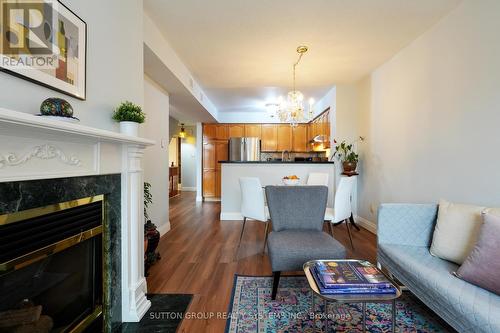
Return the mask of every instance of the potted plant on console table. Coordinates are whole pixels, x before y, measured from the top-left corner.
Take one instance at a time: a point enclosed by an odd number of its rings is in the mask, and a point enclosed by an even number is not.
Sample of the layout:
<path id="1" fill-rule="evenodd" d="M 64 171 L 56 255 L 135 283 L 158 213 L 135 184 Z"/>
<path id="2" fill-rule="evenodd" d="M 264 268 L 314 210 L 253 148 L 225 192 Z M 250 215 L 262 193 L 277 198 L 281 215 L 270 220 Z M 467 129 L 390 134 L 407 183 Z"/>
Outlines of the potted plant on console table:
<path id="1" fill-rule="evenodd" d="M 112 118 L 116 121 L 120 123 L 120 132 L 127 135 L 134 136 L 138 136 L 139 124 L 144 123 L 145 119 L 145 114 L 142 110 L 140 106 L 128 101 L 125 101 L 118 106 L 115 111 Z"/>
<path id="2" fill-rule="evenodd" d="M 333 155 L 339 159 L 342 163 L 343 175 L 351 176 L 358 175 L 356 171 L 358 160 L 359 162 L 359 155 L 355 152 L 353 148 L 355 143 L 359 141 L 362 142 L 365 138 L 360 136 L 357 140 L 349 144 L 347 144 L 345 140 L 335 146 L 335 151 Z"/>

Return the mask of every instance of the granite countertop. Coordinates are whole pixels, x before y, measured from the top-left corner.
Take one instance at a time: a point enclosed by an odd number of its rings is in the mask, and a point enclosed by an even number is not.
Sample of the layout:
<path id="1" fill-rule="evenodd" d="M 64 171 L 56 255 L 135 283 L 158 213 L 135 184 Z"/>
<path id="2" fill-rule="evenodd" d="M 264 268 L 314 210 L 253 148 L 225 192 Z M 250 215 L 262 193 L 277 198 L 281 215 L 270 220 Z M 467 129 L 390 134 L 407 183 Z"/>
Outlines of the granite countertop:
<path id="1" fill-rule="evenodd" d="M 271 161 L 218 161 L 218 163 L 225 164 L 334 164 L 334 161 L 279 161 L 273 160 Z"/>

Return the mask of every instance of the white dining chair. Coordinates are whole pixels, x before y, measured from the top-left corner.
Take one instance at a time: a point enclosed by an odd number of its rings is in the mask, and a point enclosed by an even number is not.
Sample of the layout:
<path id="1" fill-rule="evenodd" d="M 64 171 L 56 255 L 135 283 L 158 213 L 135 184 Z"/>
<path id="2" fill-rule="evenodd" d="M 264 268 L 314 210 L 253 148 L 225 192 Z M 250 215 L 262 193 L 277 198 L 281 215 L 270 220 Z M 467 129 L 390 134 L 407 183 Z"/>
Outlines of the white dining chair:
<path id="1" fill-rule="evenodd" d="M 261 185 L 259 178 L 253 177 L 241 177 L 239 178 L 241 193 L 241 213 L 243 217 L 243 224 L 236 253 L 236 257 L 239 250 L 247 219 L 251 219 L 265 223 L 265 236 L 263 250 L 264 254 L 267 240 L 269 223 L 268 224 L 269 216 L 269 212 L 268 208 L 265 204 L 264 192 Z"/>
<path id="2" fill-rule="evenodd" d="M 326 173 L 309 173 L 306 185 L 317 185 L 328 186 L 329 175 Z M 325 212 L 325 216 L 324 220 L 330 222 L 330 221 L 334 219 L 334 213 L 333 208 L 329 207 L 327 207 Z M 330 229 L 333 238 L 333 235 L 331 225 L 331 223 L 329 223 L 330 225 Z"/>
<path id="3" fill-rule="evenodd" d="M 328 186 L 329 175 L 326 173 L 309 173 L 307 181 L 307 185 L 321 185 Z"/>
<path id="4" fill-rule="evenodd" d="M 354 250 L 353 242 L 352 237 L 349 220 L 352 214 L 351 199 L 352 194 L 355 181 L 355 177 L 341 177 L 338 187 L 335 194 L 334 203 L 334 208 L 327 208 L 325 214 L 325 220 L 330 222 L 329 225 L 332 236 L 333 238 L 333 224 L 341 223 L 346 221 L 346 225 L 352 249 Z"/>

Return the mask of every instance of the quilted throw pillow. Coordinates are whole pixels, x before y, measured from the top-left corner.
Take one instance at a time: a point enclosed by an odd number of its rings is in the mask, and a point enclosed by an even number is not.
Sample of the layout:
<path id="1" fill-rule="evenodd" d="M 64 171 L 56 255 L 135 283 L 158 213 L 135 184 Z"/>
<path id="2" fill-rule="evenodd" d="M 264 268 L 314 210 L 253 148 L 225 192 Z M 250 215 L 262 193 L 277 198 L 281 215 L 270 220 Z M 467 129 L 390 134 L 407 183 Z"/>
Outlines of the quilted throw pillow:
<path id="1" fill-rule="evenodd" d="M 486 208 L 477 206 L 451 203 L 444 200 L 440 200 L 437 221 L 434 232 L 430 252 L 434 256 L 460 264 L 462 264 L 473 248 L 477 240 L 482 223 L 481 212 Z"/>
<path id="2" fill-rule="evenodd" d="M 500 217 L 486 213 L 483 215 L 484 223 L 481 228 L 478 240 L 470 254 L 455 274 L 462 279 L 494 293 L 500 295 Z"/>

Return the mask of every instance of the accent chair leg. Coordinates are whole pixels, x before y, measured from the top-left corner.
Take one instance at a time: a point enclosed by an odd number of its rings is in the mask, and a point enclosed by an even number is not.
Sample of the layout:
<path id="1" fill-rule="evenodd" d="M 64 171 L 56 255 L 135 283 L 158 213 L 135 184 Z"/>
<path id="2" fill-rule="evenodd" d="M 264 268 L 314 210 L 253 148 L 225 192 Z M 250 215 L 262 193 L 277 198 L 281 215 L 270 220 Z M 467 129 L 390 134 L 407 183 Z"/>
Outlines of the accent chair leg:
<path id="1" fill-rule="evenodd" d="M 267 242 L 269 226 L 269 221 L 264 222 L 266 223 L 265 230 L 265 235 L 263 249 L 262 254 L 264 255 L 265 253 Z"/>
<path id="2" fill-rule="evenodd" d="M 354 247 L 352 237 L 350 226 L 350 221 L 346 220 L 346 225 L 349 237 L 352 250 L 354 250 Z"/>
<path id="3" fill-rule="evenodd" d="M 333 230 L 333 223 L 330 221 L 328 221 L 330 233 L 332 237 L 334 237 Z"/>
<path id="4" fill-rule="evenodd" d="M 358 225 L 356 224 L 352 213 L 351 214 L 349 219 L 349 223 L 350 222 L 352 226 L 354 226 L 357 231 L 360 231 L 360 229 Z"/>
<path id="5" fill-rule="evenodd" d="M 247 218 L 245 217 L 244 216 L 243 223 L 240 235 L 238 244 L 237 249 L 235 256 L 235 260 L 236 259 L 238 258 L 238 254 L 241 243 L 242 237 L 244 232 L 246 221 Z"/>
<path id="6" fill-rule="evenodd" d="M 273 284 L 272 293 L 271 297 L 273 301 L 274 300 L 276 299 L 277 290 L 279 285 L 279 281 L 281 272 L 279 271 L 275 271 L 277 272 L 273 272 Z"/>

